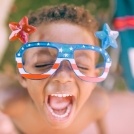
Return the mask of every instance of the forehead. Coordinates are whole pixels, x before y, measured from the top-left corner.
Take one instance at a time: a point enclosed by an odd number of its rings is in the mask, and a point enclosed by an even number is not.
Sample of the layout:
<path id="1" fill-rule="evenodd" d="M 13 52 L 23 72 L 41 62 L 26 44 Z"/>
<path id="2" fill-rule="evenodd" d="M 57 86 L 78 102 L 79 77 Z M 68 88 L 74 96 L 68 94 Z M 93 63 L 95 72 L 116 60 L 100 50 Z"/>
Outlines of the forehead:
<path id="1" fill-rule="evenodd" d="M 93 33 L 91 33 L 85 28 L 75 24 L 75 25 L 70 23 L 64 22 L 52 22 L 48 24 L 41 24 L 41 25 L 37 27 L 37 31 L 33 34 L 32 34 L 30 38 L 30 42 L 35 41 L 43 41 L 56 42 L 60 43 L 75 44 L 89 44 L 93 45 L 95 44 L 94 39 Z"/>

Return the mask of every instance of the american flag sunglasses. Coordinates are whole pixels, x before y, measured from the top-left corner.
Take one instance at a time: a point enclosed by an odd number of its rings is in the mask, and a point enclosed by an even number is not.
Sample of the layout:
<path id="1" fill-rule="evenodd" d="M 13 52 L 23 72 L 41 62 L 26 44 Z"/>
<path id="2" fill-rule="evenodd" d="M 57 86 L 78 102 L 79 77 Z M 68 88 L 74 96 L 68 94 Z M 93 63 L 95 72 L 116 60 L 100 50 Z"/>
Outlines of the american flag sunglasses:
<path id="1" fill-rule="evenodd" d="M 106 50 L 97 46 L 92 45 L 88 44 L 67 44 L 51 42 L 28 42 L 22 46 L 16 54 L 16 56 L 17 66 L 20 73 L 23 77 L 30 79 L 35 79 L 35 80 L 39 79 L 43 79 L 48 77 L 54 74 L 59 67 L 62 61 L 66 60 L 70 62 L 72 68 L 76 75 L 81 79 L 88 82 L 100 82 L 104 80 L 107 76 L 112 62 L 110 57 L 106 51 Z M 57 51 L 57 56 L 54 63 L 50 69 L 48 69 L 47 73 L 46 71 L 41 73 L 36 73 L 28 71 L 25 69 L 24 64 L 25 64 L 24 61 L 25 53 L 26 51 L 31 49 L 32 50 L 34 48 L 41 48 L 41 49 L 45 48 L 49 48 L 56 49 Z M 99 75 L 95 76 L 86 75 L 86 73 L 83 73 L 79 68 L 77 65 L 74 55 L 75 51 L 84 51 L 82 50 L 86 51 L 95 52 L 99 54 L 103 58 L 103 62 L 98 64 L 97 64 L 95 68 L 103 68 L 103 70 Z M 32 57 L 31 60 L 32 62 Z M 88 62 L 87 60 L 86 62 Z"/>

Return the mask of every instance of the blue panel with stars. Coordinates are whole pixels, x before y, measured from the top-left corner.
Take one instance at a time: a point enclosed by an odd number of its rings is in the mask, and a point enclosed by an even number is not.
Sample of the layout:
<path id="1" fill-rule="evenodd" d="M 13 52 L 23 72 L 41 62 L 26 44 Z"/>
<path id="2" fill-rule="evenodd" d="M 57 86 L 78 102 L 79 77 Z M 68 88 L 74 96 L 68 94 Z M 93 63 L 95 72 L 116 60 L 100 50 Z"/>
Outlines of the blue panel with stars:
<path id="1" fill-rule="evenodd" d="M 58 54 L 57 58 L 63 58 L 70 59 L 74 59 L 74 51 L 77 50 L 92 50 L 97 52 L 101 54 L 104 58 L 105 62 L 111 62 L 111 60 L 108 54 L 105 50 L 105 49 L 100 48 L 100 47 L 87 44 L 64 44 L 60 43 L 48 42 L 30 42 L 22 46 L 18 52 L 16 54 L 16 59 L 17 57 L 20 58 L 18 57 L 22 58 L 25 51 L 28 49 L 35 47 L 49 47 L 54 48 L 58 50 Z"/>

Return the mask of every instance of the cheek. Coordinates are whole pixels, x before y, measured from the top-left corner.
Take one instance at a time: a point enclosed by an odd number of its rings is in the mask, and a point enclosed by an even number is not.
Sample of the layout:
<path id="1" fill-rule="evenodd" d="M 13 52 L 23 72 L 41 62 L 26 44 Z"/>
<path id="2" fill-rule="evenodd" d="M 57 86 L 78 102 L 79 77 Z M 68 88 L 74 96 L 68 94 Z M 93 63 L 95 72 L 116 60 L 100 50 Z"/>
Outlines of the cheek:
<path id="1" fill-rule="evenodd" d="M 85 102 L 86 100 L 90 98 L 90 96 L 96 85 L 95 83 L 85 82 L 82 84 L 81 83 L 80 90 L 80 95 L 81 101 Z"/>
<path id="2" fill-rule="evenodd" d="M 30 96 L 35 103 L 41 103 L 39 104 L 43 103 L 44 96 L 43 93 L 43 88 L 44 90 L 43 85 L 40 81 L 36 80 L 29 80 L 31 81 L 27 81 L 27 86 L 28 84 L 27 89 L 28 91 Z"/>

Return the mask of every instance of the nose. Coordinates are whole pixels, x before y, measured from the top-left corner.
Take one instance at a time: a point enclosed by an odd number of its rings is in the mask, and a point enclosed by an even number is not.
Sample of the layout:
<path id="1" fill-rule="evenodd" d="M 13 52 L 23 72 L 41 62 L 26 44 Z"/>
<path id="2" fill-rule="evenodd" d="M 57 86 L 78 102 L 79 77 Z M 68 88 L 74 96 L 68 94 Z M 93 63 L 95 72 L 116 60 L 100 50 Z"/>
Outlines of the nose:
<path id="1" fill-rule="evenodd" d="M 75 80 L 74 79 L 75 75 L 70 63 L 68 60 L 65 60 L 61 62 L 59 67 L 53 75 L 54 76 L 52 76 L 54 81 L 57 81 L 61 83 L 71 82 Z"/>

